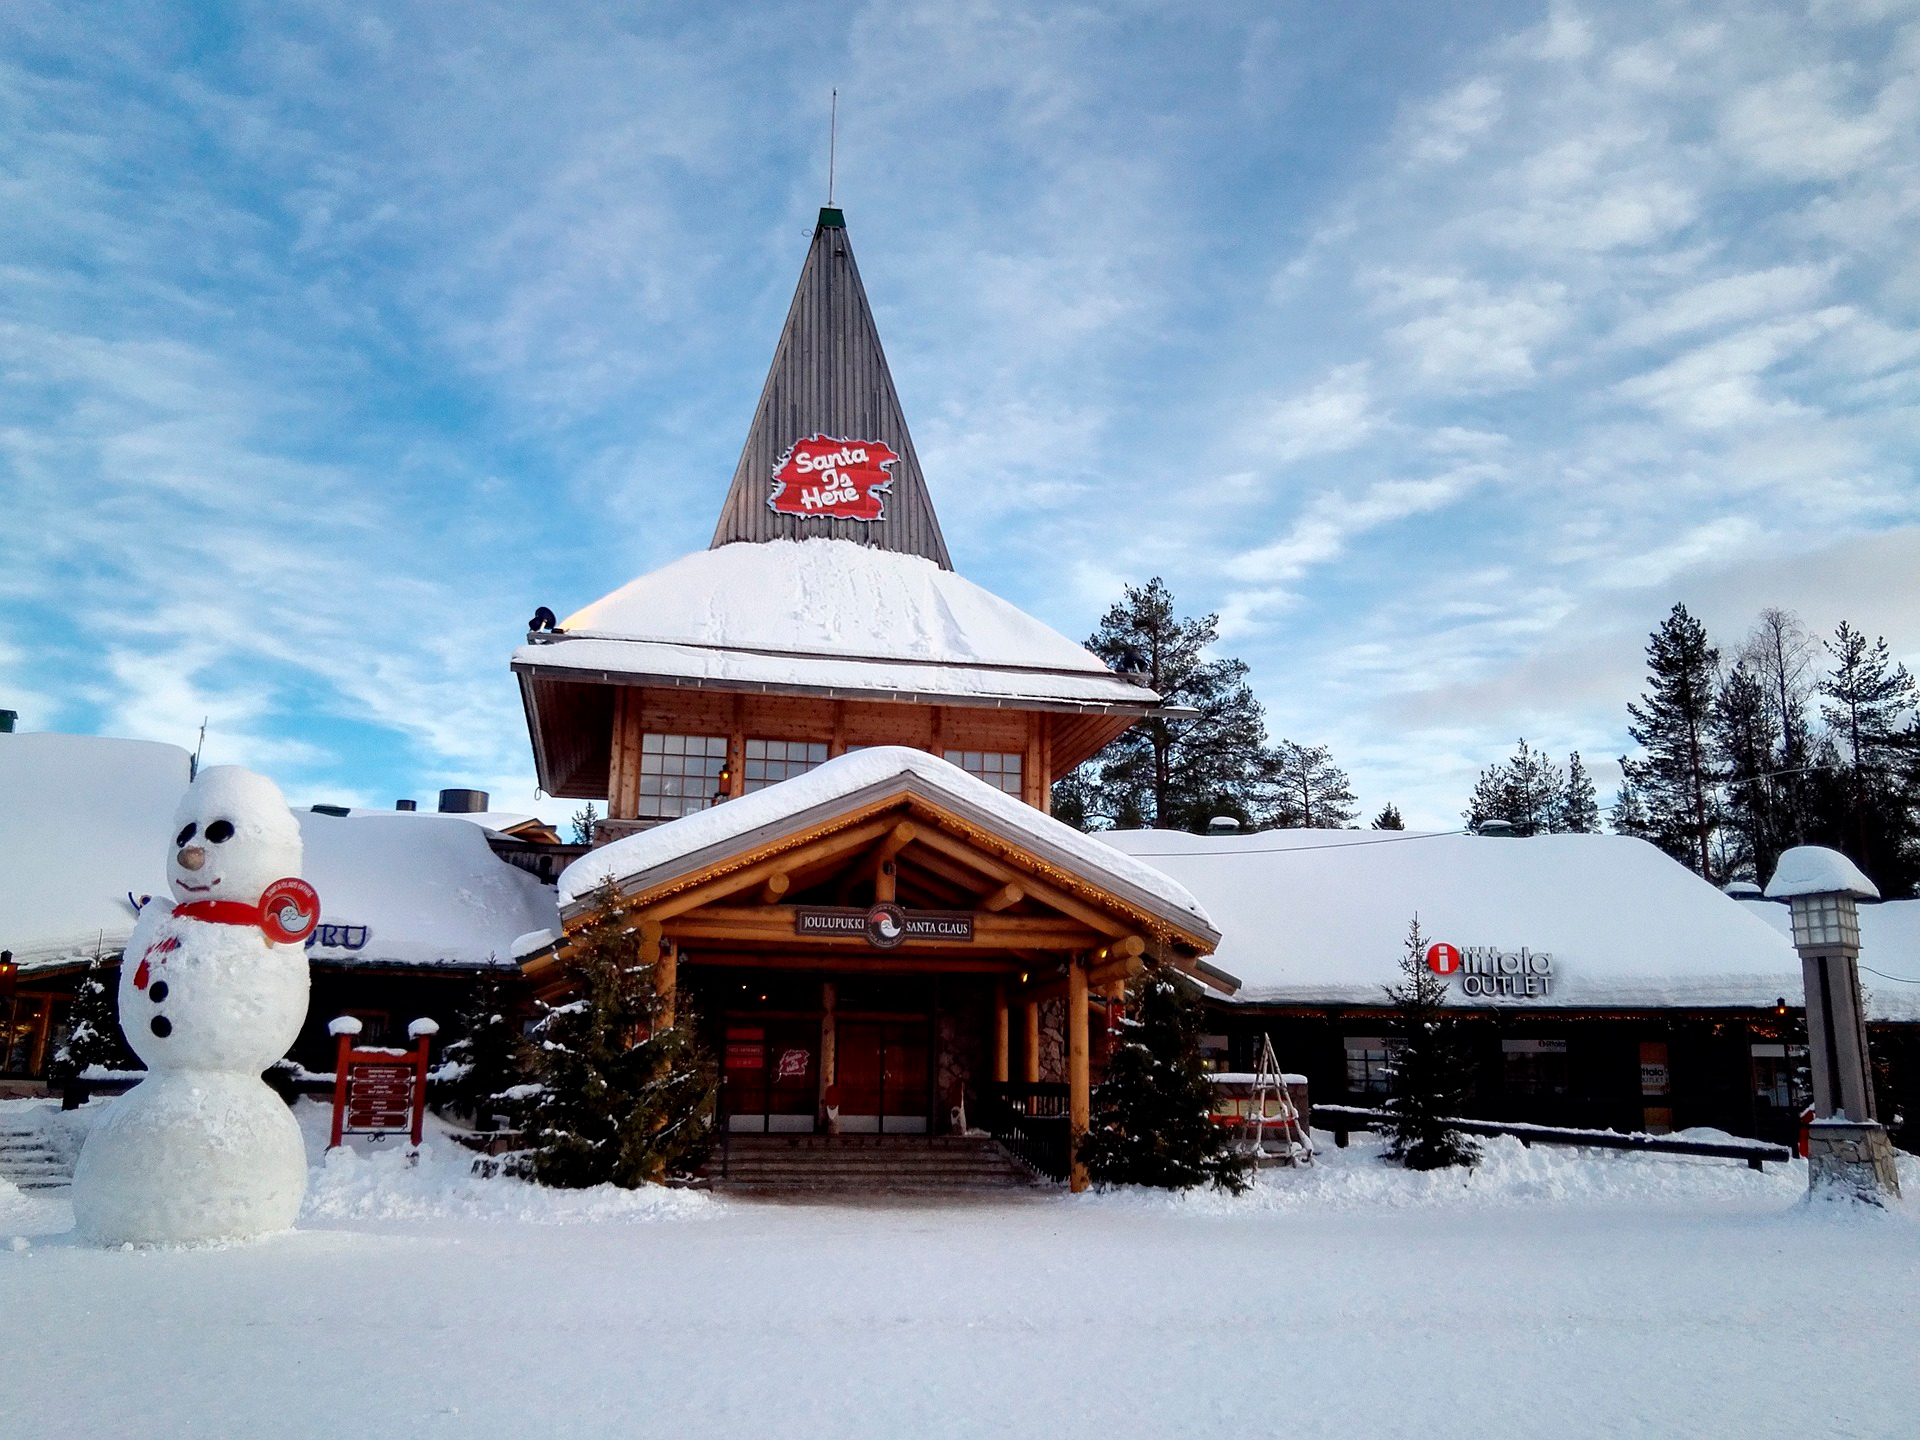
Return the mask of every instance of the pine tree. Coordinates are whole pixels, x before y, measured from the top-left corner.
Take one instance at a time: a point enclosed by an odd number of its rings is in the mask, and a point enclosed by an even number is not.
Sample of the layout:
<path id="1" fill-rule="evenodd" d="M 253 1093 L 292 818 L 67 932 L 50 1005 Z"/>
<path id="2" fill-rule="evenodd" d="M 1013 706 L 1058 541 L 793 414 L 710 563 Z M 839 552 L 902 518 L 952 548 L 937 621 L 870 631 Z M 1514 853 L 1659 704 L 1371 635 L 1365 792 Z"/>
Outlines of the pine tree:
<path id="1" fill-rule="evenodd" d="M 1651 839 L 1651 826 L 1646 810 L 1627 770 L 1628 758 L 1622 755 L 1619 760 L 1623 778 L 1610 811 L 1611 826 L 1616 834 L 1644 839 Z"/>
<path id="2" fill-rule="evenodd" d="M 1384 1107 L 1387 1114 L 1388 1157 L 1415 1171 L 1476 1164 L 1480 1151 L 1472 1140 L 1445 1122 L 1459 1115 L 1468 1096 L 1469 1069 L 1457 1035 L 1457 1020 L 1445 1011 L 1446 982 L 1426 964 L 1427 943 L 1416 916 L 1411 923 L 1399 966 L 1402 977 L 1400 985 L 1383 987 L 1395 1011 L 1393 1026 L 1398 1046 L 1392 1058 L 1392 1092 Z"/>
<path id="3" fill-rule="evenodd" d="M 602 893 L 598 912 L 573 938 L 565 965 L 574 999 L 559 1006 L 543 1006 L 533 1034 L 537 1093 L 531 1098 L 525 1124 L 524 1172 L 544 1184 L 575 1188 L 610 1182 L 628 1188 L 692 1170 L 710 1149 L 714 1118 L 715 1070 L 696 1040 L 684 997 L 677 997 L 675 1024 L 662 1027 L 663 1000 L 653 987 L 654 957 L 619 910 L 610 887 Z"/>
<path id="4" fill-rule="evenodd" d="M 591 846 L 594 842 L 602 818 L 590 800 L 582 809 L 574 812 L 570 819 L 574 844 Z"/>
<path id="5" fill-rule="evenodd" d="M 1817 689 L 1824 698 L 1820 709 L 1833 741 L 1837 773 L 1815 791 L 1816 801 L 1809 825 L 1818 832 L 1808 837 L 1846 851 L 1888 895 L 1909 895 L 1920 875 L 1920 722 L 1911 716 L 1916 696 L 1915 682 L 1905 667 L 1894 662 L 1883 637 L 1869 647 L 1864 636 L 1843 621 L 1827 648 L 1834 660 L 1833 668 Z"/>
<path id="6" fill-rule="evenodd" d="M 1682 604 L 1676 604 L 1669 616 L 1650 637 L 1648 646 L 1649 686 L 1640 704 L 1629 704 L 1629 733 L 1644 752 L 1644 758 L 1624 761 L 1626 777 L 1635 788 L 1645 812 L 1650 839 L 1705 878 L 1713 878 L 1711 845 L 1720 814 L 1710 732 L 1719 658 L 1703 627 Z"/>
<path id="7" fill-rule="evenodd" d="M 1143 587 L 1128 586 L 1123 600 L 1109 609 L 1087 646 L 1116 670 L 1134 675 L 1168 704 L 1190 706 L 1198 712 L 1193 718 L 1149 717 L 1127 731 L 1054 789 L 1058 812 L 1078 812 L 1083 826 L 1097 818 L 1119 828 L 1170 828 L 1202 832 L 1215 814 L 1253 821 L 1265 754 L 1266 733 L 1261 708 L 1246 682 L 1247 666 L 1239 660 L 1208 657 L 1217 636 L 1217 615 L 1180 619 L 1170 590 L 1158 576 Z"/>
<path id="8" fill-rule="evenodd" d="M 1227 1132 L 1212 1122 L 1214 1093 L 1199 1056 L 1202 1004 L 1190 983 L 1169 966 L 1154 961 L 1129 988 L 1123 1037 L 1109 1060 L 1106 1077 L 1092 1094 L 1091 1125 L 1077 1152 L 1094 1182 L 1104 1185 L 1132 1184 L 1184 1190 L 1206 1183 L 1238 1194 L 1246 1188 L 1253 1157 L 1237 1152 Z"/>
<path id="9" fill-rule="evenodd" d="M 1578 750 L 1570 753 L 1554 829 L 1561 833 L 1599 833 L 1601 825 L 1596 793 L 1590 774 L 1585 768 Z"/>
<path id="10" fill-rule="evenodd" d="M 1389 801 L 1373 819 L 1370 826 L 1372 830 L 1403 831 L 1405 827 L 1401 814 L 1393 803 Z"/>
<path id="11" fill-rule="evenodd" d="M 1334 764 L 1327 746 L 1304 746 L 1284 739 L 1272 749 L 1266 763 L 1267 801 L 1263 808 L 1267 823 L 1277 827 L 1334 829 L 1348 827 L 1359 813 L 1353 808 L 1356 800 L 1345 772 Z"/>
<path id="12" fill-rule="evenodd" d="M 1518 836 L 1552 833 L 1557 827 L 1566 805 L 1566 776 L 1544 751 L 1534 751 L 1522 737 L 1512 758 L 1482 771 L 1463 816 L 1472 829 L 1489 820 L 1506 820 Z"/>
<path id="13" fill-rule="evenodd" d="M 107 1071 L 136 1069 L 139 1064 L 122 1037 L 117 1009 L 118 969 L 96 956 L 80 980 L 69 1013 L 67 1035 L 57 1049 L 48 1071 L 49 1082 L 61 1088 L 74 1106 L 84 1101 L 87 1091 L 86 1081 L 79 1079 L 84 1071 L 95 1066 Z"/>
<path id="14" fill-rule="evenodd" d="M 520 1019 L 526 1001 L 518 970 L 509 973 L 487 973 L 480 978 L 456 1025 L 458 1037 L 445 1046 L 444 1060 L 459 1071 L 443 1091 L 446 1107 L 470 1117 L 478 1129 L 493 1130 L 502 1115 L 511 1123 L 520 1105 L 511 1092 L 529 1080 L 530 1058 Z"/>
<path id="15" fill-rule="evenodd" d="M 1771 780 L 1779 746 L 1768 688 L 1742 658 L 1726 673 L 1714 702 L 1712 729 L 1715 753 L 1725 787 L 1725 825 L 1719 869 L 1727 876 L 1740 875 L 1764 883 L 1784 846 Z"/>

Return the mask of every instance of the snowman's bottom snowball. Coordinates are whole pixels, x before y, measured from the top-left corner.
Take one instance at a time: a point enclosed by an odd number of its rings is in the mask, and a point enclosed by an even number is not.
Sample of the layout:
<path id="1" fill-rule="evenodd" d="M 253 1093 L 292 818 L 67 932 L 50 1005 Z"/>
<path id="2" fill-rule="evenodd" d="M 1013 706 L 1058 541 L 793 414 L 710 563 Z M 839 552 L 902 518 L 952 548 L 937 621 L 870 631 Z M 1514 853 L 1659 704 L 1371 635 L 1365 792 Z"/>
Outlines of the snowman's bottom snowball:
<path id="1" fill-rule="evenodd" d="M 218 1072 L 155 1071 L 117 1101 L 91 1130 L 76 1166 L 72 1196 L 78 1232 L 95 1243 L 189 1243 L 246 1238 L 291 1227 L 306 1191 L 307 1166 L 300 1130 L 283 1100 L 253 1075 Z"/>

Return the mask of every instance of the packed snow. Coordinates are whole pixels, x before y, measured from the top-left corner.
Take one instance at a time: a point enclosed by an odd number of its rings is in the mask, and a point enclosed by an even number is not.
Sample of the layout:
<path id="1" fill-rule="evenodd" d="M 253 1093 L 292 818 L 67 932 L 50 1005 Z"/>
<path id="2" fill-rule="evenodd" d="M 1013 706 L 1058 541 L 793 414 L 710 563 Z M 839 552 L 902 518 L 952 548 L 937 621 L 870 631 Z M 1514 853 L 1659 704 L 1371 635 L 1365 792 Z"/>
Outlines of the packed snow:
<path id="1" fill-rule="evenodd" d="M 1852 861 L 1838 851 L 1823 846 L 1796 846 L 1782 853 L 1764 892 L 1766 898 L 1776 900 L 1825 893 L 1840 893 L 1863 899 L 1879 900 L 1880 892 Z"/>
<path id="2" fill-rule="evenodd" d="M 1206 910 L 1179 881 L 1017 800 L 938 756 L 907 747 L 881 746 L 848 753 L 830 760 L 803 775 L 615 841 L 578 859 L 558 879 L 561 906 L 575 905 L 611 879 L 623 884 L 754 832 L 831 813 L 834 807 L 905 778 L 936 800 L 984 815 L 996 829 L 1071 859 L 1075 869 L 1091 880 L 1103 881 L 1124 897 L 1130 893 L 1148 900 L 1154 910 L 1174 910 L 1185 927 L 1213 930 Z"/>
<path id="3" fill-rule="evenodd" d="M 9 878 L 0 885 L 0 949 L 10 949 L 23 969 L 120 950 L 134 926 L 135 912 L 129 898 L 165 890 L 163 843 L 169 818 L 189 779 L 188 752 L 171 744 L 48 733 L 0 734 L 0 871 Z"/>
<path id="4" fill-rule="evenodd" d="M 959 575 L 922 558 L 827 538 L 732 544 L 692 554 L 633 581 L 563 621 L 562 633 L 515 651 L 514 663 L 735 684 L 793 686 L 866 694 L 934 694 L 1148 706 L 1158 697 L 1113 673 L 1091 652 Z"/>
<path id="5" fill-rule="evenodd" d="M 1241 1002 L 1380 1005 L 1383 985 L 1396 981 L 1409 922 L 1417 916 L 1427 941 L 1549 955 L 1551 984 L 1547 994 L 1498 1002 L 1535 1007 L 1740 1005 L 1770 1007 L 1779 996 L 1797 999 L 1802 985 L 1797 954 L 1772 926 L 1653 847 L 1637 839 L 1602 834 L 1519 837 L 1287 829 L 1224 838 L 1163 831 L 1106 832 L 1100 840 L 1171 875 L 1197 896 L 1225 936 L 1213 962 L 1242 979 Z M 1454 1003 L 1476 1003 L 1456 976 L 1449 995 Z"/>
<path id="6" fill-rule="evenodd" d="M 325 1106 L 300 1106 L 314 1164 L 306 1209 L 294 1231 L 236 1247 L 102 1251 L 76 1241 L 65 1202 L 0 1190 L 0 1304 L 12 1318 L 0 1410 L 22 1435 L 328 1436 L 344 1422 L 374 1434 L 479 1436 L 725 1433 L 869 1436 L 1533 1436 L 1543 1434 L 1903 1435 L 1920 1400 L 1920 1222 L 1906 1203 L 1884 1212 L 1805 1200 L 1805 1167 L 1549 1149 L 1493 1141 L 1476 1171 L 1412 1175 L 1386 1164 L 1364 1138 L 1302 1170 L 1267 1170 L 1246 1197 L 1132 1191 L 961 1202 L 754 1203 L 683 1192 L 544 1191 L 520 1181 L 478 1178 L 437 1128 L 417 1164 L 395 1143 L 321 1157 Z M 1920 1195 L 1920 1166 L 1902 1156 L 1908 1193 Z"/>

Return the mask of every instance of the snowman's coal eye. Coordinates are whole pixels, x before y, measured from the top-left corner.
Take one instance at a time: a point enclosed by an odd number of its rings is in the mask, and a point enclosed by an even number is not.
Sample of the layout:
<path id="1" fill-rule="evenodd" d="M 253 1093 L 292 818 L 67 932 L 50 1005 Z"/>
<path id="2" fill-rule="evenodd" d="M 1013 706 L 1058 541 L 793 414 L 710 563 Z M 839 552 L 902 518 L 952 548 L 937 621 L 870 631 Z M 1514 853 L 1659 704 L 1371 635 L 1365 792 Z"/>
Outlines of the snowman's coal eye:
<path id="1" fill-rule="evenodd" d="M 190 823 L 182 830 L 176 838 L 176 847 L 185 847 L 195 834 L 197 829 L 197 824 Z"/>
<path id="2" fill-rule="evenodd" d="M 231 822 L 222 819 L 212 822 L 205 831 L 205 840 L 216 844 L 223 843 L 232 837 L 235 828 Z"/>

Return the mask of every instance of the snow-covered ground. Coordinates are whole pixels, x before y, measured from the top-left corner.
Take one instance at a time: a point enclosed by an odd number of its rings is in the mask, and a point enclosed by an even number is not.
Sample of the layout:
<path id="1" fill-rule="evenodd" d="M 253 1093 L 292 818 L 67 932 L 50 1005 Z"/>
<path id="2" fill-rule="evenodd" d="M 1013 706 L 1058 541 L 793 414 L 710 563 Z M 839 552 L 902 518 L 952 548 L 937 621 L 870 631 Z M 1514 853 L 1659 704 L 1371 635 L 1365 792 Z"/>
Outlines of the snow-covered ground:
<path id="1" fill-rule="evenodd" d="M 417 1167 L 391 1147 L 320 1163 L 297 1231 L 230 1249 L 101 1252 L 70 1242 L 68 1204 L 0 1188 L 0 1314 L 8 1319 L 0 1400 L 7 1435 L 614 1435 L 1560 1435 L 1905 1436 L 1920 1428 L 1920 1214 L 1805 1205 L 1803 1169 L 1493 1145 L 1472 1175 L 1406 1176 L 1359 1142 L 1304 1173 L 1271 1172 L 1247 1198 L 1118 1194 L 953 1204 L 755 1204 L 681 1192 L 557 1194 L 467 1175 L 466 1155 L 440 1140 Z M 302 1106 L 309 1142 L 321 1142 L 322 1107 Z M 1920 1166 L 1908 1161 L 1902 1179 L 1920 1196 Z"/>

